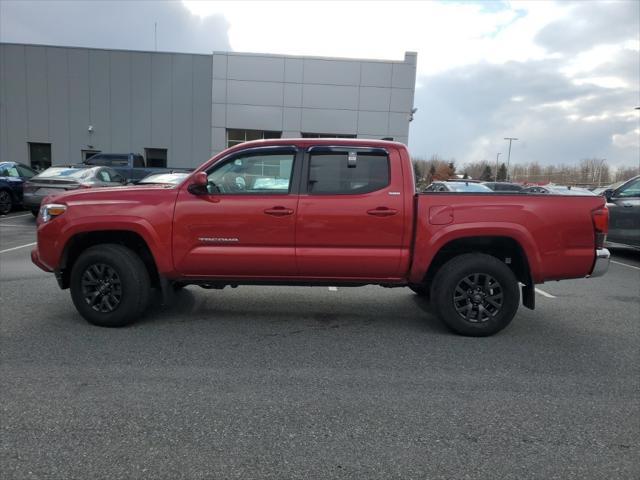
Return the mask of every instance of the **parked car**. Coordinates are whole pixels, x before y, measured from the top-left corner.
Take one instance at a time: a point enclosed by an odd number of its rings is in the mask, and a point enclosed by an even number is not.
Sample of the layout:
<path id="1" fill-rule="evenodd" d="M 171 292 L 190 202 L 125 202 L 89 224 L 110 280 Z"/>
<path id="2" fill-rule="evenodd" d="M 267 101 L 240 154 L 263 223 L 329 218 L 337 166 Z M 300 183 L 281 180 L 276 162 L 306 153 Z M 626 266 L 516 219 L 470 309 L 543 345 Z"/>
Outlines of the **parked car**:
<path id="1" fill-rule="evenodd" d="M 523 186 L 519 184 L 515 183 L 505 182 L 484 182 L 482 183 L 493 191 L 500 192 L 519 192 L 523 190 Z"/>
<path id="2" fill-rule="evenodd" d="M 25 165 L 15 162 L 0 162 L 0 215 L 4 215 L 8 213 L 17 206 L 21 206 L 23 195 L 23 188 L 24 182 L 37 174 L 36 171 Z"/>
<path id="3" fill-rule="evenodd" d="M 611 246 L 615 246 L 619 245 L 637 248 L 640 248 L 640 176 L 636 176 L 614 189 L 605 190 L 604 195 L 607 201 L 607 206 L 609 210 L 610 222 L 610 227 L 607 239 Z"/>
<path id="4" fill-rule="evenodd" d="M 71 190 L 99 187 L 106 187 L 121 186 L 126 183 L 124 177 L 114 170 L 108 167 L 69 166 L 70 167 L 51 167 L 25 182 L 23 196 L 23 205 L 32 212 L 35 217 L 37 215 L 43 198 L 52 195 L 56 195 Z"/>
<path id="5" fill-rule="evenodd" d="M 627 180 L 623 181 L 616 182 L 607 186 L 597 187 L 591 189 L 591 192 L 597 195 L 603 195 L 606 190 L 615 190 L 623 184 L 627 182 L 625 181 Z"/>
<path id="6" fill-rule="evenodd" d="M 530 186 L 522 189 L 520 193 L 541 194 L 562 195 L 585 196 L 594 196 L 594 193 L 584 188 L 578 187 L 570 187 L 564 186 L 555 185 L 551 186 Z"/>
<path id="7" fill-rule="evenodd" d="M 33 263 L 48 272 L 55 272 L 60 288 L 70 288 L 74 306 L 87 321 L 100 326 L 124 326 L 141 317 L 149 304 L 152 286 L 160 289 L 164 303 L 170 303 L 175 290 L 189 284 L 216 289 L 244 284 L 321 285 L 408 287 L 430 299 L 434 310 L 450 329 L 465 335 L 486 337 L 508 326 L 519 308 L 521 290 L 524 306 L 535 308 L 535 284 L 553 280 L 604 275 L 609 263 L 609 253 L 603 246 L 608 220 L 604 197 L 567 197 L 559 209 L 556 197 L 527 195 L 484 195 L 425 193 L 416 195 L 408 147 L 392 141 L 353 139 L 305 139 L 263 140 L 239 144 L 214 156 L 176 188 L 159 188 L 153 185 L 68 192 L 45 201 L 38 219 L 37 246 L 31 253 Z M 489 188 L 473 184 L 484 192 Z"/>
<path id="8" fill-rule="evenodd" d="M 480 183 L 461 180 L 459 181 L 437 181 L 432 183 L 424 189 L 424 192 L 459 192 L 490 193 L 493 191 L 486 186 Z"/>
<path id="9" fill-rule="evenodd" d="M 187 177 L 190 175 L 186 172 L 172 172 L 170 173 L 164 173 L 152 174 L 144 178 L 138 182 L 138 185 L 158 184 L 167 185 L 177 185 Z"/>
<path id="10" fill-rule="evenodd" d="M 176 171 L 175 168 L 147 167 L 144 159 L 141 154 L 129 153 L 98 153 L 85 160 L 84 164 L 91 166 L 107 166 L 112 168 L 125 178 L 128 183 L 137 183 L 144 178 L 152 174 L 163 173 L 171 173 Z M 180 169 L 187 172 L 191 169 Z"/>

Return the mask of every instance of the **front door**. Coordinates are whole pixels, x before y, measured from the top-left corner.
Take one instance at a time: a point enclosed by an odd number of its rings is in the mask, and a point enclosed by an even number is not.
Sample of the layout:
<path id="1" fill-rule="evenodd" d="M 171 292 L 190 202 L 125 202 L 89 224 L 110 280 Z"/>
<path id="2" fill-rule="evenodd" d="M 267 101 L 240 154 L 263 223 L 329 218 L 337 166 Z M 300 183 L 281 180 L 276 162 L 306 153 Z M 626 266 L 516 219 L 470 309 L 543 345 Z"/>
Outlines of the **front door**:
<path id="1" fill-rule="evenodd" d="M 392 171 L 390 161 L 394 161 L 397 168 L 400 158 L 390 158 L 386 151 L 345 147 L 313 147 L 308 154 L 304 176 L 307 187 L 302 189 L 299 203 L 296 230 L 296 256 L 301 276 L 319 278 L 363 279 L 396 278 L 400 275 L 405 215 L 404 208 L 402 176 L 398 168 Z M 391 157 L 399 155 L 394 149 Z"/>
<path id="2" fill-rule="evenodd" d="M 187 277 L 262 278 L 290 277 L 297 275 L 295 256 L 295 223 L 298 199 L 297 183 L 299 162 L 296 149 L 291 147 L 279 148 L 266 147 L 251 149 L 236 153 L 218 162 L 207 171 L 209 181 L 206 194 L 196 194 L 189 192 L 186 184 L 180 191 L 174 214 L 174 239 L 173 258 L 176 269 Z"/>

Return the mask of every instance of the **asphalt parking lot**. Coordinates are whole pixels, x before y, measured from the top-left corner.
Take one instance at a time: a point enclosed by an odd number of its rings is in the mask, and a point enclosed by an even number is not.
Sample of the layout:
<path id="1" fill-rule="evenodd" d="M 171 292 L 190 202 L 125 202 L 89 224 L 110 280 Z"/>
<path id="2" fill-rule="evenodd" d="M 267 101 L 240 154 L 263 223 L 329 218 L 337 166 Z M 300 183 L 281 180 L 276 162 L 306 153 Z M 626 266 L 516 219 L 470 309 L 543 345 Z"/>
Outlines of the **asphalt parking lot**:
<path id="1" fill-rule="evenodd" d="M 129 329 L 104 329 L 88 325 L 76 312 L 66 291 L 59 290 L 53 277 L 31 265 L 29 253 L 35 238 L 34 218 L 26 211 L 0 217 L 1 415 L 0 458 L 3 478 L 169 478 L 382 478 L 576 478 L 631 479 L 640 477 L 640 256 L 629 252 L 616 252 L 606 277 L 541 285 L 535 313 L 522 307 L 511 326 L 492 338 L 465 338 L 448 333 L 431 314 L 427 305 L 407 289 L 248 287 L 211 292 L 188 286 L 173 307 L 157 308 Z"/>

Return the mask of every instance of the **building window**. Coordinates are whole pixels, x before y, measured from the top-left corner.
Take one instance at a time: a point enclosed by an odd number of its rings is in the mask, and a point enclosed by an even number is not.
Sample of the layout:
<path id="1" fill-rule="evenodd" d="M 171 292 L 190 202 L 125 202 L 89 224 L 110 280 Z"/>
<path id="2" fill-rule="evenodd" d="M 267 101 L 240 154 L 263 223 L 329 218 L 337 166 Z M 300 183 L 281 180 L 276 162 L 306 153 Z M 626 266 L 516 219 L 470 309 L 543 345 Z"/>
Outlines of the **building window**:
<path id="1" fill-rule="evenodd" d="M 165 168 L 167 165 L 167 149 L 155 148 L 145 148 L 146 166 L 151 167 Z"/>
<path id="2" fill-rule="evenodd" d="M 301 132 L 302 138 L 356 138 L 356 134 L 339 134 L 323 133 Z"/>
<path id="3" fill-rule="evenodd" d="M 99 150 L 81 150 L 82 160 L 84 163 L 88 160 L 93 156 L 102 152 Z"/>
<path id="4" fill-rule="evenodd" d="M 282 132 L 274 131 L 251 130 L 233 129 L 227 129 L 227 147 L 231 147 L 247 141 L 265 139 L 274 139 L 281 138 Z"/>
<path id="5" fill-rule="evenodd" d="M 42 171 L 50 167 L 52 163 L 51 150 L 51 143 L 29 143 L 30 166 L 37 171 Z"/>

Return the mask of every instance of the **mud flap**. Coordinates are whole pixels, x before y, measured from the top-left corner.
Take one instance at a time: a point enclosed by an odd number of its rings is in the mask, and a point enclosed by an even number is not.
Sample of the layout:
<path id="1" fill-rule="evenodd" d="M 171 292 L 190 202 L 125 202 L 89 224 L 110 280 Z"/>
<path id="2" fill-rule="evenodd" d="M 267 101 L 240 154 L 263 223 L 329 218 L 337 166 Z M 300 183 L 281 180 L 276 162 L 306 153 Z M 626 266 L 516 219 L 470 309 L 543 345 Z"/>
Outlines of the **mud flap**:
<path id="1" fill-rule="evenodd" d="M 522 285 L 522 302 L 525 307 L 534 310 L 535 308 L 535 288 L 533 284 L 528 285 Z"/>

